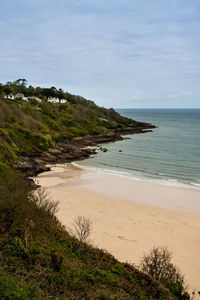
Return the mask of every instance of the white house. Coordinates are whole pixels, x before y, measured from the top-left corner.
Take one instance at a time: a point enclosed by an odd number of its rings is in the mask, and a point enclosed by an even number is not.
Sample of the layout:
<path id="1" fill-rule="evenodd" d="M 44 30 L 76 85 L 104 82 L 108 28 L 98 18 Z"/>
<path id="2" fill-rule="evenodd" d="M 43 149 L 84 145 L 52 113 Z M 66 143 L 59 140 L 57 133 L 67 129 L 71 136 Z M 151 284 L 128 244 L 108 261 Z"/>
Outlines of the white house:
<path id="1" fill-rule="evenodd" d="M 60 103 L 66 103 L 69 102 L 65 99 L 62 99 L 61 98 Z"/>
<path id="2" fill-rule="evenodd" d="M 48 97 L 47 101 L 53 103 L 59 103 L 60 102 L 59 98 L 52 97 Z"/>
<path id="3" fill-rule="evenodd" d="M 15 98 L 16 97 L 12 94 L 8 95 L 5 95 L 5 98 L 10 100 L 14 100 Z"/>
<path id="4" fill-rule="evenodd" d="M 14 97 L 14 99 L 19 99 L 19 98 L 25 101 L 29 100 L 27 99 L 29 98 L 25 97 L 23 93 L 17 93 Z"/>
<path id="5" fill-rule="evenodd" d="M 15 96 L 15 99 L 22 98 L 23 100 L 24 94 L 22 93 L 19 93 L 15 94 L 14 98 Z"/>
<path id="6" fill-rule="evenodd" d="M 47 100 L 48 102 L 55 103 L 66 103 L 69 102 L 65 99 L 64 98 L 62 99 L 57 98 L 53 97 L 49 97 Z"/>
<path id="7" fill-rule="evenodd" d="M 41 102 L 41 99 L 36 96 L 32 96 L 27 98 L 31 100 L 37 100 L 35 101 Z"/>

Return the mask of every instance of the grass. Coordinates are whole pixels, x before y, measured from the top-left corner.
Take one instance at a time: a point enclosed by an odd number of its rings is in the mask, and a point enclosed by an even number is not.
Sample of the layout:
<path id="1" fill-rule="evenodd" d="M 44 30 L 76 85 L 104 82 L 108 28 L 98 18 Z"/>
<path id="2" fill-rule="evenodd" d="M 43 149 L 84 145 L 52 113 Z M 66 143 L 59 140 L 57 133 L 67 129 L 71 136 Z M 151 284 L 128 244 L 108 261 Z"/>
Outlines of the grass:
<path id="1" fill-rule="evenodd" d="M 0 299 L 104 299 L 173 299 L 170 295 L 168 291 L 163 288 L 159 282 L 154 281 L 151 277 L 140 272 L 131 265 L 120 263 L 110 254 L 105 251 L 95 248 L 78 240 L 69 234 L 55 216 L 57 207 L 57 203 L 50 201 L 44 191 L 33 194 L 29 187 L 24 181 L 23 177 L 10 170 L 5 170 L 0 173 L 0 254 Z"/>

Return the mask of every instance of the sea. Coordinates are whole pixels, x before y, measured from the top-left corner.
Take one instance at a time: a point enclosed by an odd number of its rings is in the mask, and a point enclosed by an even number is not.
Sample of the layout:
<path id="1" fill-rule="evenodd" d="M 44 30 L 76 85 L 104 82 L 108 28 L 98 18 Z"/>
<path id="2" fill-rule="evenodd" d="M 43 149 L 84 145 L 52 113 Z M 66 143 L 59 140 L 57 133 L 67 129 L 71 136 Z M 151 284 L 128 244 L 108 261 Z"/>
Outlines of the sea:
<path id="1" fill-rule="evenodd" d="M 113 173 L 119 176 L 125 176 L 133 178 L 137 180 L 145 180 L 155 182 L 166 185 L 190 187 L 191 188 L 200 189 L 200 109 L 116 109 L 117 112 L 126 117 L 139 121 L 148 122 L 158 127 L 152 130 L 154 131 L 149 133 L 130 135 L 124 136 L 125 140 L 112 143 L 101 144 L 101 147 L 104 147 L 109 151 L 105 152 L 99 151 L 98 154 L 91 158 L 77 163 L 84 168 L 91 168 L 103 172 Z"/>

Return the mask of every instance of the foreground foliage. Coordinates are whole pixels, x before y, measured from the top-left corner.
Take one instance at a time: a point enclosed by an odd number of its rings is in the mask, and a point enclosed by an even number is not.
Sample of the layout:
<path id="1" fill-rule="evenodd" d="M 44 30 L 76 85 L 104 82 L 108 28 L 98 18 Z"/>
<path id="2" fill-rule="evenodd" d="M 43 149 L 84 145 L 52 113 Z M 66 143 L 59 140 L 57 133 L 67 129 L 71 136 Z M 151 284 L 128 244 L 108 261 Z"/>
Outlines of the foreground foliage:
<path id="1" fill-rule="evenodd" d="M 57 208 L 57 204 L 49 200 L 44 191 L 32 193 L 22 177 L 9 170 L 0 172 L 0 299 L 103 299 L 173 299 L 167 290 L 162 287 L 159 282 L 154 281 L 150 276 L 140 272 L 132 266 L 118 262 L 113 256 L 106 252 L 92 247 L 82 242 L 71 236 L 59 222 L 55 216 Z"/>
<path id="2" fill-rule="evenodd" d="M 154 247 L 149 254 L 145 254 L 141 260 L 141 264 L 140 266 L 142 271 L 147 274 L 151 275 L 154 279 L 160 282 L 167 288 L 171 291 L 171 293 L 177 297 L 177 299 L 190 299 L 188 294 L 186 285 L 184 281 L 184 276 L 180 272 L 176 265 L 172 264 L 172 253 L 165 247 Z"/>

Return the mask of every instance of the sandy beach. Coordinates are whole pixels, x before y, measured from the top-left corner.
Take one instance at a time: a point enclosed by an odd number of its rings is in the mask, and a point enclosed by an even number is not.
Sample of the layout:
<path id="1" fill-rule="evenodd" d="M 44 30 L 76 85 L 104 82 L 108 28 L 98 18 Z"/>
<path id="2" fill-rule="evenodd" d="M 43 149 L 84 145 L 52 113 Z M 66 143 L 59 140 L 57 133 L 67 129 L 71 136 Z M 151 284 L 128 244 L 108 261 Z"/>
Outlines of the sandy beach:
<path id="1" fill-rule="evenodd" d="M 53 200 L 59 200 L 59 210 L 57 215 L 61 222 L 68 227 L 70 227 L 74 218 L 81 215 L 90 218 L 93 223 L 93 231 L 90 237 L 92 244 L 110 252 L 121 261 L 138 264 L 143 253 L 147 253 L 154 246 L 167 246 L 170 251 L 173 252 L 173 261 L 179 267 L 191 289 L 200 290 L 200 190 L 181 187 L 177 187 L 167 186 L 150 182 L 135 180 L 130 178 L 118 176 L 97 171 L 84 169 L 77 167 L 73 165 L 59 165 L 52 167 L 52 171 L 40 174 L 36 179 L 42 187 L 45 187 Z"/>

